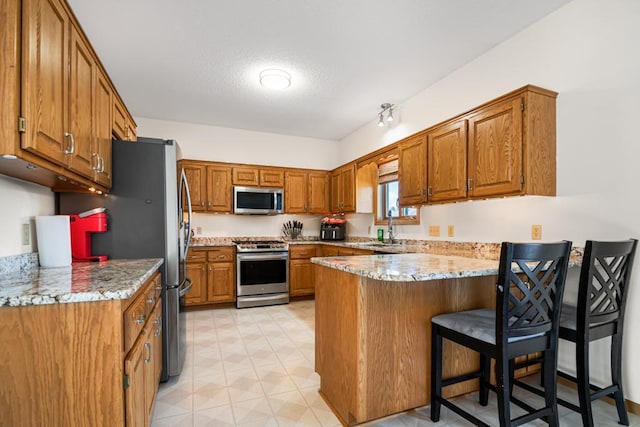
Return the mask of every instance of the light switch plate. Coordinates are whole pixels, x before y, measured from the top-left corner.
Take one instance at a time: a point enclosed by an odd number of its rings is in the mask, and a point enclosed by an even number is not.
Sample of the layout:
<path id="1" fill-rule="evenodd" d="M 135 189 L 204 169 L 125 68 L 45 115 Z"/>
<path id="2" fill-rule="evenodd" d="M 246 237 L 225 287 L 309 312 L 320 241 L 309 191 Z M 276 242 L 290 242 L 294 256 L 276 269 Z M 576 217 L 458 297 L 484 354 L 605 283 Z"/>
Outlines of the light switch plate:
<path id="1" fill-rule="evenodd" d="M 25 246 L 30 244 L 30 225 L 27 223 L 23 224 L 22 225 L 22 245 Z"/>
<path id="2" fill-rule="evenodd" d="M 440 235 L 440 226 L 438 225 L 431 225 L 433 226 L 429 226 L 429 236 L 435 237 L 439 237 Z"/>
<path id="3" fill-rule="evenodd" d="M 448 225 L 448 237 L 454 237 L 454 225 Z"/>
<path id="4" fill-rule="evenodd" d="M 542 238 L 542 225 L 537 224 L 533 224 L 531 228 L 531 236 L 532 240 L 541 240 Z"/>

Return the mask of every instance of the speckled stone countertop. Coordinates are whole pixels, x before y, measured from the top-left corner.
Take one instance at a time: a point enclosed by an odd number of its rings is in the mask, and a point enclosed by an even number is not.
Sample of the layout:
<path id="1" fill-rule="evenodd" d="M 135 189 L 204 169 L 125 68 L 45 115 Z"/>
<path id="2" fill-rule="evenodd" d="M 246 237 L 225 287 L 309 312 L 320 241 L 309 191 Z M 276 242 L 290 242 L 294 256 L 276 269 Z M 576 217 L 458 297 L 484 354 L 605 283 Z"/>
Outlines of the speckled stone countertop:
<path id="1" fill-rule="evenodd" d="M 489 275 L 498 275 L 498 261 L 445 255 L 438 255 L 419 253 L 413 254 L 379 255 L 344 257 L 312 258 L 311 262 L 320 265 L 378 280 L 391 281 L 421 281 L 462 277 L 469 277 Z"/>
<path id="2" fill-rule="evenodd" d="M 0 276 L 0 310 L 4 306 L 18 306 L 52 304 L 121 299 L 129 298 L 158 270 L 163 263 L 163 259 L 154 258 L 152 259 L 122 260 L 113 260 L 97 263 L 74 263 L 68 267 L 46 268 L 36 268 Z"/>
<path id="3" fill-rule="evenodd" d="M 415 253 L 411 254 L 328 257 L 322 258 L 311 258 L 311 262 L 320 265 L 377 280 L 390 281 L 425 281 L 429 280 L 494 275 L 498 274 L 499 261 L 458 256 Z M 569 267 L 579 266 L 580 262 L 575 259 L 569 261 Z"/>

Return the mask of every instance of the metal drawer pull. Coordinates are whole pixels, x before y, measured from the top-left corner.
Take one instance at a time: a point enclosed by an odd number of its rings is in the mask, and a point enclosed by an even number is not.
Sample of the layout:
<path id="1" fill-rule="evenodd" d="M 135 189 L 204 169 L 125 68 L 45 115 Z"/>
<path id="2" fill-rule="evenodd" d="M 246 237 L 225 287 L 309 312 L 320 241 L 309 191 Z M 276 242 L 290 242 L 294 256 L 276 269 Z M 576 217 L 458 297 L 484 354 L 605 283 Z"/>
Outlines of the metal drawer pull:
<path id="1" fill-rule="evenodd" d="M 153 305 L 155 302 L 155 297 L 152 297 L 148 299 L 147 302 L 148 304 Z"/>
<path id="2" fill-rule="evenodd" d="M 143 314 L 140 314 L 136 320 L 135 321 L 136 324 L 141 324 L 145 322 L 146 318 L 147 317 Z"/>
<path id="3" fill-rule="evenodd" d="M 152 358 L 152 347 L 151 343 L 144 343 L 144 347 L 148 349 L 148 358 L 146 358 L 144 359 L 144 363 L 150 363 Z"/>

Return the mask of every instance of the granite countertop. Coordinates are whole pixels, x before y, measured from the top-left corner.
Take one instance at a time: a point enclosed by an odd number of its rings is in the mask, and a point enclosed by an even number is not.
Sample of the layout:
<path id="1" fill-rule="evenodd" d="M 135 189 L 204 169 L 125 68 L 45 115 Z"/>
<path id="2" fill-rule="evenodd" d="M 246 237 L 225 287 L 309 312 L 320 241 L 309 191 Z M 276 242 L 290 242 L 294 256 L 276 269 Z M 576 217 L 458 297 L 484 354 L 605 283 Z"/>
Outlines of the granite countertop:
<path id="1" fill-rule="evenodd" d="M 122 299 L 126 299 L 133 295 L 160 267 L 164 261 L 160 258 L 143 259 L 111 260 L 103 262 L 74 263 L 68 267 L 46 268 L 36 268 L 3 275 L 0 279 L 0 307 L 7 306 L 21 306 Z"/>
<path id="2" fill-rule="evenodd" d="M 499 261 L 458 256 L 417 253 L 411 254 L 381 255 L 357 256 L 349 257 L 345 256 L 321 258 L 311 258 L 312 263 L 336 269 L 361 276 L 377 280 L 392 281 L 425 281 L 429 280 L 494 275 L 498 275 Z M 570 258 L 569 267 L 580 266 L 580 260 Z"/>
<path id="3" fill-rule="evenodd" d="M 428 280 L 491 275 L 497 275 L 499 262 L 492 260 L 488 260 L 456 256 L 416 253 L 412 254 L 377 255 L 346 257 L 312 258 L 311 262 L 320 265 L 336 269 L 361 276 L 378 280 L 393 281 L 423 281 Z"/>

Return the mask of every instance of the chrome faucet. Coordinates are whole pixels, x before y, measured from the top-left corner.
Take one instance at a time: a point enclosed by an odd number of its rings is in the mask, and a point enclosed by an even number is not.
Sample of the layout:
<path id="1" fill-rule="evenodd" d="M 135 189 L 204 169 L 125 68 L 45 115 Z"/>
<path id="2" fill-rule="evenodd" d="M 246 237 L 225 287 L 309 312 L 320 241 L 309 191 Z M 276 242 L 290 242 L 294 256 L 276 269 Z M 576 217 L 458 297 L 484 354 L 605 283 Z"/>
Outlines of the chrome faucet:
<path id="1" fill-rule="evenodd" d="M 394 243 L 395 239 L 393 227 L 392 214 L 392 210 L 388 210 L 388 235 L 389 243 L 392 244 Z"/>

